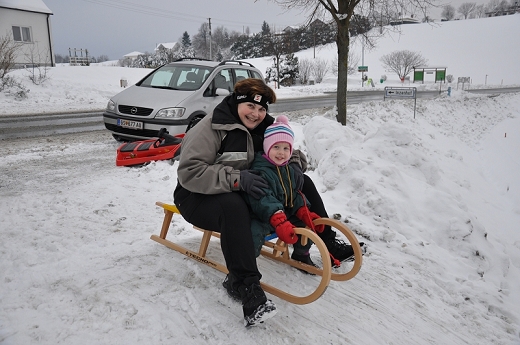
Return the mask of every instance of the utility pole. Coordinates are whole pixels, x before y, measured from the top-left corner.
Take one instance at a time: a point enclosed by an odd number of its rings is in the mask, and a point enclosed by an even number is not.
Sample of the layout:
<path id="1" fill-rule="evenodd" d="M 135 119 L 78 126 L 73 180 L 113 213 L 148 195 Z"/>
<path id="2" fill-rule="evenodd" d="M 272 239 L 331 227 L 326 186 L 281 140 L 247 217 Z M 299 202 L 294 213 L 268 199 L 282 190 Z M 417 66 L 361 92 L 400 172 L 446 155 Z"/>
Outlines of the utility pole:
<path id="1" fill-rule="evenodd" d="M 208 18 L 209 24 L 209 59 L 212 60 L 212 41 L 211 24 L 211 18 Z"/>
<path id="2" fill-rule="evenodd" d="M 361 40 L 362 42 L 362 66 L 366 66 L 364 64 L 364 38 L 363 36 Z M 364 75 L 364 71 L 362 71 L 362 87 L 364 87 L 364 80 L 365 82 Z"/>
<path id="3" fill-rule="evenodd" d="M 313 26 L 313 58 L 315 58 L 316 40 L 315 39 L 315 26 Z"/>

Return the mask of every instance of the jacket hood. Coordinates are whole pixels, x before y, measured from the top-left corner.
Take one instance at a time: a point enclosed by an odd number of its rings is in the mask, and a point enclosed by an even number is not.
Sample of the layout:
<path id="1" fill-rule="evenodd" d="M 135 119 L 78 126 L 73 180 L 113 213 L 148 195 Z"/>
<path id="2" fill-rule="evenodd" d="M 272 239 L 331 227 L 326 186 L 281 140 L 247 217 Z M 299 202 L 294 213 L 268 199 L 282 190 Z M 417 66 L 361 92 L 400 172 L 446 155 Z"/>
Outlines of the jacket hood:
<path id="1" fill-rule="evenodd" d="M 238 121 L 240 124 L 240 120 L 237 109 L 237 105 L 234 100 L 233 94 L 232 94 L 225 97 L 223 101 L 216 106 L 213 112 L 213 117 L 212 124 L 222 124 L 224 125 L 229 124 L 234 124 Z"/>

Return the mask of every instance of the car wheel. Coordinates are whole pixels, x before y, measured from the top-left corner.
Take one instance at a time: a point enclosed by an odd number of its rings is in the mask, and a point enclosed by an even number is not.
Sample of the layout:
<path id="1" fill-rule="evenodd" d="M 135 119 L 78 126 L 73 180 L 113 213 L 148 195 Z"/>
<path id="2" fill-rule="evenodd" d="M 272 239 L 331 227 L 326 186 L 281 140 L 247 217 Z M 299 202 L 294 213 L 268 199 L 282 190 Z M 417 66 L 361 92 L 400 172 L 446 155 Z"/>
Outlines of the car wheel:
<path id="1" fill-rule="evenodd" d="M 190 121 L 186 129 L 186 133 L 192 128 L 201 120 L 205 117 L 203 116 L 196 116 Z"/>

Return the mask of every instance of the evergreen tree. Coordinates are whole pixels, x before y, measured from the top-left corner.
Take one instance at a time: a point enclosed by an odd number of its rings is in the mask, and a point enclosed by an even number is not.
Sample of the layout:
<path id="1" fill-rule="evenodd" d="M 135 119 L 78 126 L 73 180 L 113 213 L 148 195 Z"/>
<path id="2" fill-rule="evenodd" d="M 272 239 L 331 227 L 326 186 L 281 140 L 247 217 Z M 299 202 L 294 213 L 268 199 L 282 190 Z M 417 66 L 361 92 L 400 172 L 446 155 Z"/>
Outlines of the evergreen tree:
<path id="1" fill-rule="evenodd" d="M 363 34 L 371 30 L 372 26 L 368 18 L 360 15 L 354 14 L 352 17 L 350 26 L 349 27 L 349 32 L 351 36 L 351 37 Z"/>
<path id="2" fill-rule="evenodd" d="M 265 72 L 265 76 L 264 78 L 266 83 L 272 81 L 276 82 L 278 80 L 276 72 L 276 67 L 274 62 L 272 66 L 267 68 Z"/>
<path id="3" fill-rule="evenodd" d="M 299 69 L 298 58 L 292 53 L 286 55 L 283 59 L 280 64 L 280 84 L 284 86 L 289 86 L 294 85 L 299 77 Z"/>
<path id="4" fill-rule="evenodd" d="M 182 48 L 184 48 L 186 49 L 192 45 L 190 36 L 189 35 L 186 30 L 183 34 L 181 41 Z"/>
<path id="5" fill-rule="evenodd" d="M 242 35 L 238 37 L 237 36 L 234 43 L 232 44 L 231 49 L 235 59 L 242 59 L 249 58 L 248 54 L 248 50 L 247 43 L 249 39 L 246 35 Z"/>
<path id="6" fill-rule="evenodd" d="M 267 68 L 265 74 L 265 78 L 266 82 L 272 82 L 279 83 L 284 86 L 289 86 L 294 85 L 299 77 L 299 67 L 298 58 L 292 53 L 279 57 L 278 62 L 279 66 L 277 66 L 277 60 L 273 58 L 273 65 Z"/>
<path id="7" fill-rule="evenodd" d="M 193 48 L 191 45 L 187 47 L 185 47 L 181 45 L 180 49 L 177 52 L 178 59 L 179 58 L 193 58 L 195 57 L 195 53 Z"/>
<path id="8" fill-rule="evenodd" d="M 261 31 L 261 35 L 264 36 L 269 36 L 271 35 L 271 31 L 269 26 L 265 20 L 262 25 Z"/>
<path id="9" fill-rule="evenodd" d="M 262 25 L 260 36 L 262 52 L 261 54 L 262 56 L 266 56 L 271 55 L 270 48 L 269 50 L 270 45 L 271 35 L 271 31 L 269 26 L 265 20 Z"/>

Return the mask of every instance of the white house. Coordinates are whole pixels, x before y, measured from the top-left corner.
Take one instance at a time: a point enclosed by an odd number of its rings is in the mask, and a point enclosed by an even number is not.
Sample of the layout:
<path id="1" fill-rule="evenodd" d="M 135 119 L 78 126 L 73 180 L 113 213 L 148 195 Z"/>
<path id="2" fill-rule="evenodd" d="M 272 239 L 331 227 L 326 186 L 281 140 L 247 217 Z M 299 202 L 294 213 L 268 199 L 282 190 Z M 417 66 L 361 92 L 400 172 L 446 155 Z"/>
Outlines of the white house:
<path id="1" fill-rule="evenodd" d="M 55 66 L 51 29 L 50 17 L 53 13 L 45 4 L 42 0 L 0 0 L 0 37 L 10 36 L 13 40 L 21 45 L 19 52 L 16 57 L 15 62 L 17 66 L 29 65 L 34 64 L 50 66 Z"/>
<path id="2" fill-rule="evenodd" d="M 142 53 L 137 51 L 133 51 L 133 52 L 127 54 L 123 56 L 123 58 L 127 58 L 131 60 L 133 60 L 137 59 L 138 56 L 143 55 L 145 55 Z"/>
<path id="3" fill-rule="evenodd" d="M 155 49 L 156 52 L 160 50 L 171 50 L 175 48 L 178 43 L 176 42 L 172 42 L 174 43 L 159 43 Z"/>

